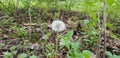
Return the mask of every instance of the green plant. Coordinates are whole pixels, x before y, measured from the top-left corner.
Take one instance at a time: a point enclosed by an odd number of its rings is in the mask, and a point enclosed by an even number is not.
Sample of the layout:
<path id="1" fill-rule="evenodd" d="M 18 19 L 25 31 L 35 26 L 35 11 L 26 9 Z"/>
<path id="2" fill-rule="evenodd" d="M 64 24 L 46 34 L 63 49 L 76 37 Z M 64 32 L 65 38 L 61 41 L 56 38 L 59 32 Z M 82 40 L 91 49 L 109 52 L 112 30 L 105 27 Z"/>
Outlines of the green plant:
<path id="1" fill-rule="evenodd" d="M 7 58 L 13 58 L 13 54 L 9 52 L 4 52 L 4 57 Z"/>
<path id="2" fill-rule="evenodd" d="M 17 27 L 15 23 L 15 27 L 14 25 L 10 27 L 11 30 L 15 30 L 14 31 L 13 33 L 10 33 L 10 35 L 18 38 L 19 37 L 25 37 L 27 35 L 27 31 L 23 28 Z"/>
<path id="3" fill-rule="evenodd" d="M 111 52 L 107 51 L 106 50 L 106 55 L 110 58 L 120 58 L 120 56 L 118 55 L 113 54 L 113 56 Z"/>
<path id="4" fill-rule="evenodd" d="M 61 50 L 64 46 L 65 47 L 68 49 L 66 57 L 69 58 L 90 58 L 92 53 L 88 50 L 83 50 L 82 52 L 79 50 L 80 46 L 79 40 L 74 42 L 75 41 L 71 41 L 71 37 L 72 37 L 74 32 L 73 31 L 72 29 L 71 31 L 67 32 L 68 33 L 64 36 L 62 36 L 61 41 L 62 45 L 60 46 L 62 48 L 60 48 Z"/>
<path id="5" fill-rule="evenodd" d="M 73 36 L 74 31 L 72 30 L 68 32 L 67 33 L 65 36 L 62 36 L 61 41 L 62 45 L 63 44 L 62 48 L 64 46 L 68 48 L 66 49 L 70 49 L 70 45 L 71 41 L 70 41 L 72 36 Z"/>
<path id="6" fill-rule="evenodd" d="M 55 54 L 55 52 L 54 48 L 55 44 L 51 43 L 47 43 L 49 44 L 46 44 L 46 51 L 45 55 L 49 58 L 53 58 Z"/>
<path id="7" fill-rule="evenodd" d="M 37 56 L 33 55 L 28 58 L 37 58 Z"/>
<path id="8" fill-rule="evenodd" d="M 20 53 L 22 54 L 19 54 L 17 58 L 27 58 L 29 56 L 25 53 Z"/>

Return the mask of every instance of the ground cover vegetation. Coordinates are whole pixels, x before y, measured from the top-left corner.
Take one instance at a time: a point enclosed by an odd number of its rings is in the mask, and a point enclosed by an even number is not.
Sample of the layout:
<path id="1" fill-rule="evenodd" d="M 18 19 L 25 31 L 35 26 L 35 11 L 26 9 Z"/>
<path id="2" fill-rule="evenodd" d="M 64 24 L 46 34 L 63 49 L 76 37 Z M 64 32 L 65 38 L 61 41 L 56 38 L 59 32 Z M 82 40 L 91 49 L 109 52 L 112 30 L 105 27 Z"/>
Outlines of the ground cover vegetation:
<path id="1" fill-rule="evenodd" d="M 0 58 L 120 58 L 120 8 L 120 0 L 0 0 Z"/>

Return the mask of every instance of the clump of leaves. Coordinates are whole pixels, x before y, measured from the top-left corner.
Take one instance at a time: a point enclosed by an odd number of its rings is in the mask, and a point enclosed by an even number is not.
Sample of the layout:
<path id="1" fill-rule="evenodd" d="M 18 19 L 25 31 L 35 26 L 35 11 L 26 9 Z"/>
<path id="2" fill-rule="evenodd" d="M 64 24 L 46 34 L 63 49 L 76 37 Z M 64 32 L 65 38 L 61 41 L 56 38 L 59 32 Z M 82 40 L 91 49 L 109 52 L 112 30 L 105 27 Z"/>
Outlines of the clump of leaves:
<path id="1" fill-rule="evenodd" d="M 4 57 L 7 58 L 13 58 L 13 54 L 9 52 L 4 52 Z"/>
<path id="2" fill-rule="evenodd" d="M 18 58 L 27 58 L 28 55 L 25 53 L 20 53 L 22 54 L 18 55 Z"/>
<path id="3" fill-rule="evenodd" d="M 88 50 L 85 50 L 81 52 L 79 49 L 80 47 L 79 39 L 78 41 L 71 41 L 72 36 L 73 36 L 74 31 L 72 30 L 68 32 L 67 33 L 66 35 L 62 37 L 61 42 L 63 43 L 61 47 L 63 47 L 63 46 L 67 48 L 68 49 L 66 57 L 69 58 L 90 58 L 92 53 Z"/>
<path id="4" fill-rule="evenodd" d="M 112 53 L 108 51 L 106 51 L 106 55 L 110 58 L 120 58 L 120 54 L 119 56 L 114 54 L 112 56 Z"/>
<path id="5" fill-rule="evenodd" d="M 14 31 L 10 33 L 10 35 L 18 38 L 19 37 L 25 37 L 27 34 L 27 32 L 24 28 L 18 27 L 15 25 L 13 26 L 11 26 L 10 29 L 13 30 L 14 30 Z"/>
<path id="6" fill-rule="evenodd" d="M 10 52 L 6 51 L 8 52 L 4 52 L 4 57 L 7 58 L 13 58 L 13 56 L 17 54 L 18 51 L 16 50 L 17 46 L 14 46 L 10 47 Z"/>
<path id="7" fill-rule="evenodd" d="M 29 57 L 31 58 L 37 58 L 37 56 L 33 55 L 31 56 Z"/>

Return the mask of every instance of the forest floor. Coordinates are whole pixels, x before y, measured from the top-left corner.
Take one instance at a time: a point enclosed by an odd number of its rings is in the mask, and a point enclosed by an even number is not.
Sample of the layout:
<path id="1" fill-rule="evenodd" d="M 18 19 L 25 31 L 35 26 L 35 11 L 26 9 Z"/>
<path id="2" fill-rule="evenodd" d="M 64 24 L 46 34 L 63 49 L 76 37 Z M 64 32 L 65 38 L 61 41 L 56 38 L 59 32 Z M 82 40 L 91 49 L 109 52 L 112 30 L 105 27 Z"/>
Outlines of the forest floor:
<path id="1" fill-rule="evenodd" d="M 24 40 L 27 38 L 28 38 L 29 35 L 16 37 L 16 28 L 14 31 L 14 28 L 18 27 L 21 28 L 25 28 L 25 30 L 26 30 L 28 34 L 29 32 L 29 25 L 30 27 L 29 21 L 29 17 L 25 10 L 23 9 L 19 9 L 21 10 L 17 10 L 13 15 L 9 16 L 7 16 L 5 12 L 1 11 L 0 12 L 0 20 L 2 25 L 0 25 L 0 29 L 2 30 L 2 33 L 0 33 L 0 58 L 2 58 L 4 54 L 3 52 L 10 51 L 10 47 L 15 46 L 21 44 L 21 45 L 24 44 Z M 48 41 L 48 43 L 53 42 L 53 43 L 55 42 L 56 34 L 55 32 L 51 30 L 51 26 L 50 25 L 54 20 L 55 18 L 54 17 L 58 11 L 54 10 L 48 10 L 47 12 L 41 9 L 42 10 L 35 9 L 31 11 L 34 11 L 30 13 L 32 14 L 32 38 L 30 40 L 32 41 L 29 44 L 34 46 L 35 45 L 36 47 L 40 47 L 38 40 L 40 40 L 45 35 L 48 33 L 51 33 L 50 37 Z M 79 22 L 79 19 L 83 20 L 91 17 L 89 16 L 91 15 L 82 13 L 75 11 L 77 12 L 67 11 L 62 11 L 62 10 L 57 14 L 59 15 L 58 18 L 63 21 L 65 22 L 66 26 L 67 27 L 65 31 L 61 32 L 61 35 L 64 35 L 67 31 L 72 29 L 73 31 L 74 29 L 74 33 L 72 37 L 74 42 L 80 38 L 82 39 L 83 35 L 79 32 L 83 31 L 84 33 L 84 31 L 80 29 L 85 26 L 83 24 Z M 107 41 L 106 46 L 108 51 L 110 51 L 114 54 L 120 55 L 120 41 L 117 40 L 119 39 L 113 39 L 109 34 L 109 32 L 112 30 L 107 30 Z M 95 41 L 94 44 L 92 46 L 88 44 L 87 46 L 84 42 L 81 42 L 83 46 L 79 49 L 82 50 L 87 50 L 85 49 L 92 51 L 94 53 L 96 53 L 96 45 L 97 45 Z M 17 54 L 24 52 L 26 52 L 25 46 L 24 48 L 17 48 L 18 52 L 14 57 L 15 58 L 17 57 Z M 65 49 L 63 49 L 59 51 L 62 55 L 61 57 L 64 58 L 65 55 L 67 50 Z M 37 54 L 41 54 L 43 51 L 42 47 L 41 49 L 36 49 L 34 53 L 37 55 Z M 120 31 L 119 29 L 115 29 L 117 30 L 114 30 L 114 33 L 118 34 L 118 36 L 120 35 Z M 6 24 L 6 20 L 8 21 Z M 117 25 L 116 28 L 118 27 Z M 40 52 L 37 51 L 42 51 Z M 22 30 L 21 32 L 23 32 Z M 29 50 L 31 50 L 30 48 Z M 15 14 L 17 15 L 14 15 Z M 12 28 L 13 27 L 13 30 Z"/>

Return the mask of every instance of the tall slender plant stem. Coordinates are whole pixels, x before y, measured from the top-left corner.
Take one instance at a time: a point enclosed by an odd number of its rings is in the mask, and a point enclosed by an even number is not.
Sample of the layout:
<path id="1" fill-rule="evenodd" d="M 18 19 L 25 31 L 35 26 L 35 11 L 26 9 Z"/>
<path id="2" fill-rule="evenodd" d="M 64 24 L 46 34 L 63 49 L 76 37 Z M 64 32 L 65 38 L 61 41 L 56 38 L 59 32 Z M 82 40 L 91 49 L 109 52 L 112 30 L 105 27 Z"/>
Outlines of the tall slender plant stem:
<path id="1" fill-rule="evenodd" d="M 106 0 L 102 1 L 104 2 L 103 9 L 103 15 L 104 27 L 104 53 L 103 58 L 105 58 L 106 46 L 106 39 L 107 41 L 106 32 Z"/>
<path id="2" fill-rule="evenodd" d="M 100 19 L 99 13 L 100 12 L 97 13 L 98 19 L 98 25 L 99 37 L 97 44 L 96 57 L 96 58 L 100 58 L 100 51 L 101 39 L 101 29 L 100 25 L 100 21 L 99 17 Z"/>
<path id="3" fill-rule="evenodd" d="M 29 4 L 28 12 L 29 16 L 29 20 L 30 18 L 29 23 L 29 40 L 28 41 L 30 42 L 32 29 L 31 26 L 31 12 L 30 14 L 31 10 L 31 0 L 28 0 Z"/>
<path id="4" fill-rule="evenodd" d="M 56 53 L 55 58 L 58 58 L 58 37 L 59 39 L 58 35 L 59 37 L 59 32 L 57 32 L 56 44 Z"/>
<path id="5" fill-rule="evenodd" d="M 32 27 L 31 29 L 31 12 L 30 14 L 31 8 L 31 0 L 27 1 L 29 2 L 29 10 L 28 8 L 29 17 L 30 21 L 29 22 L 30 26 L 29 24 L 29 42 L 31 38 Z"/>

